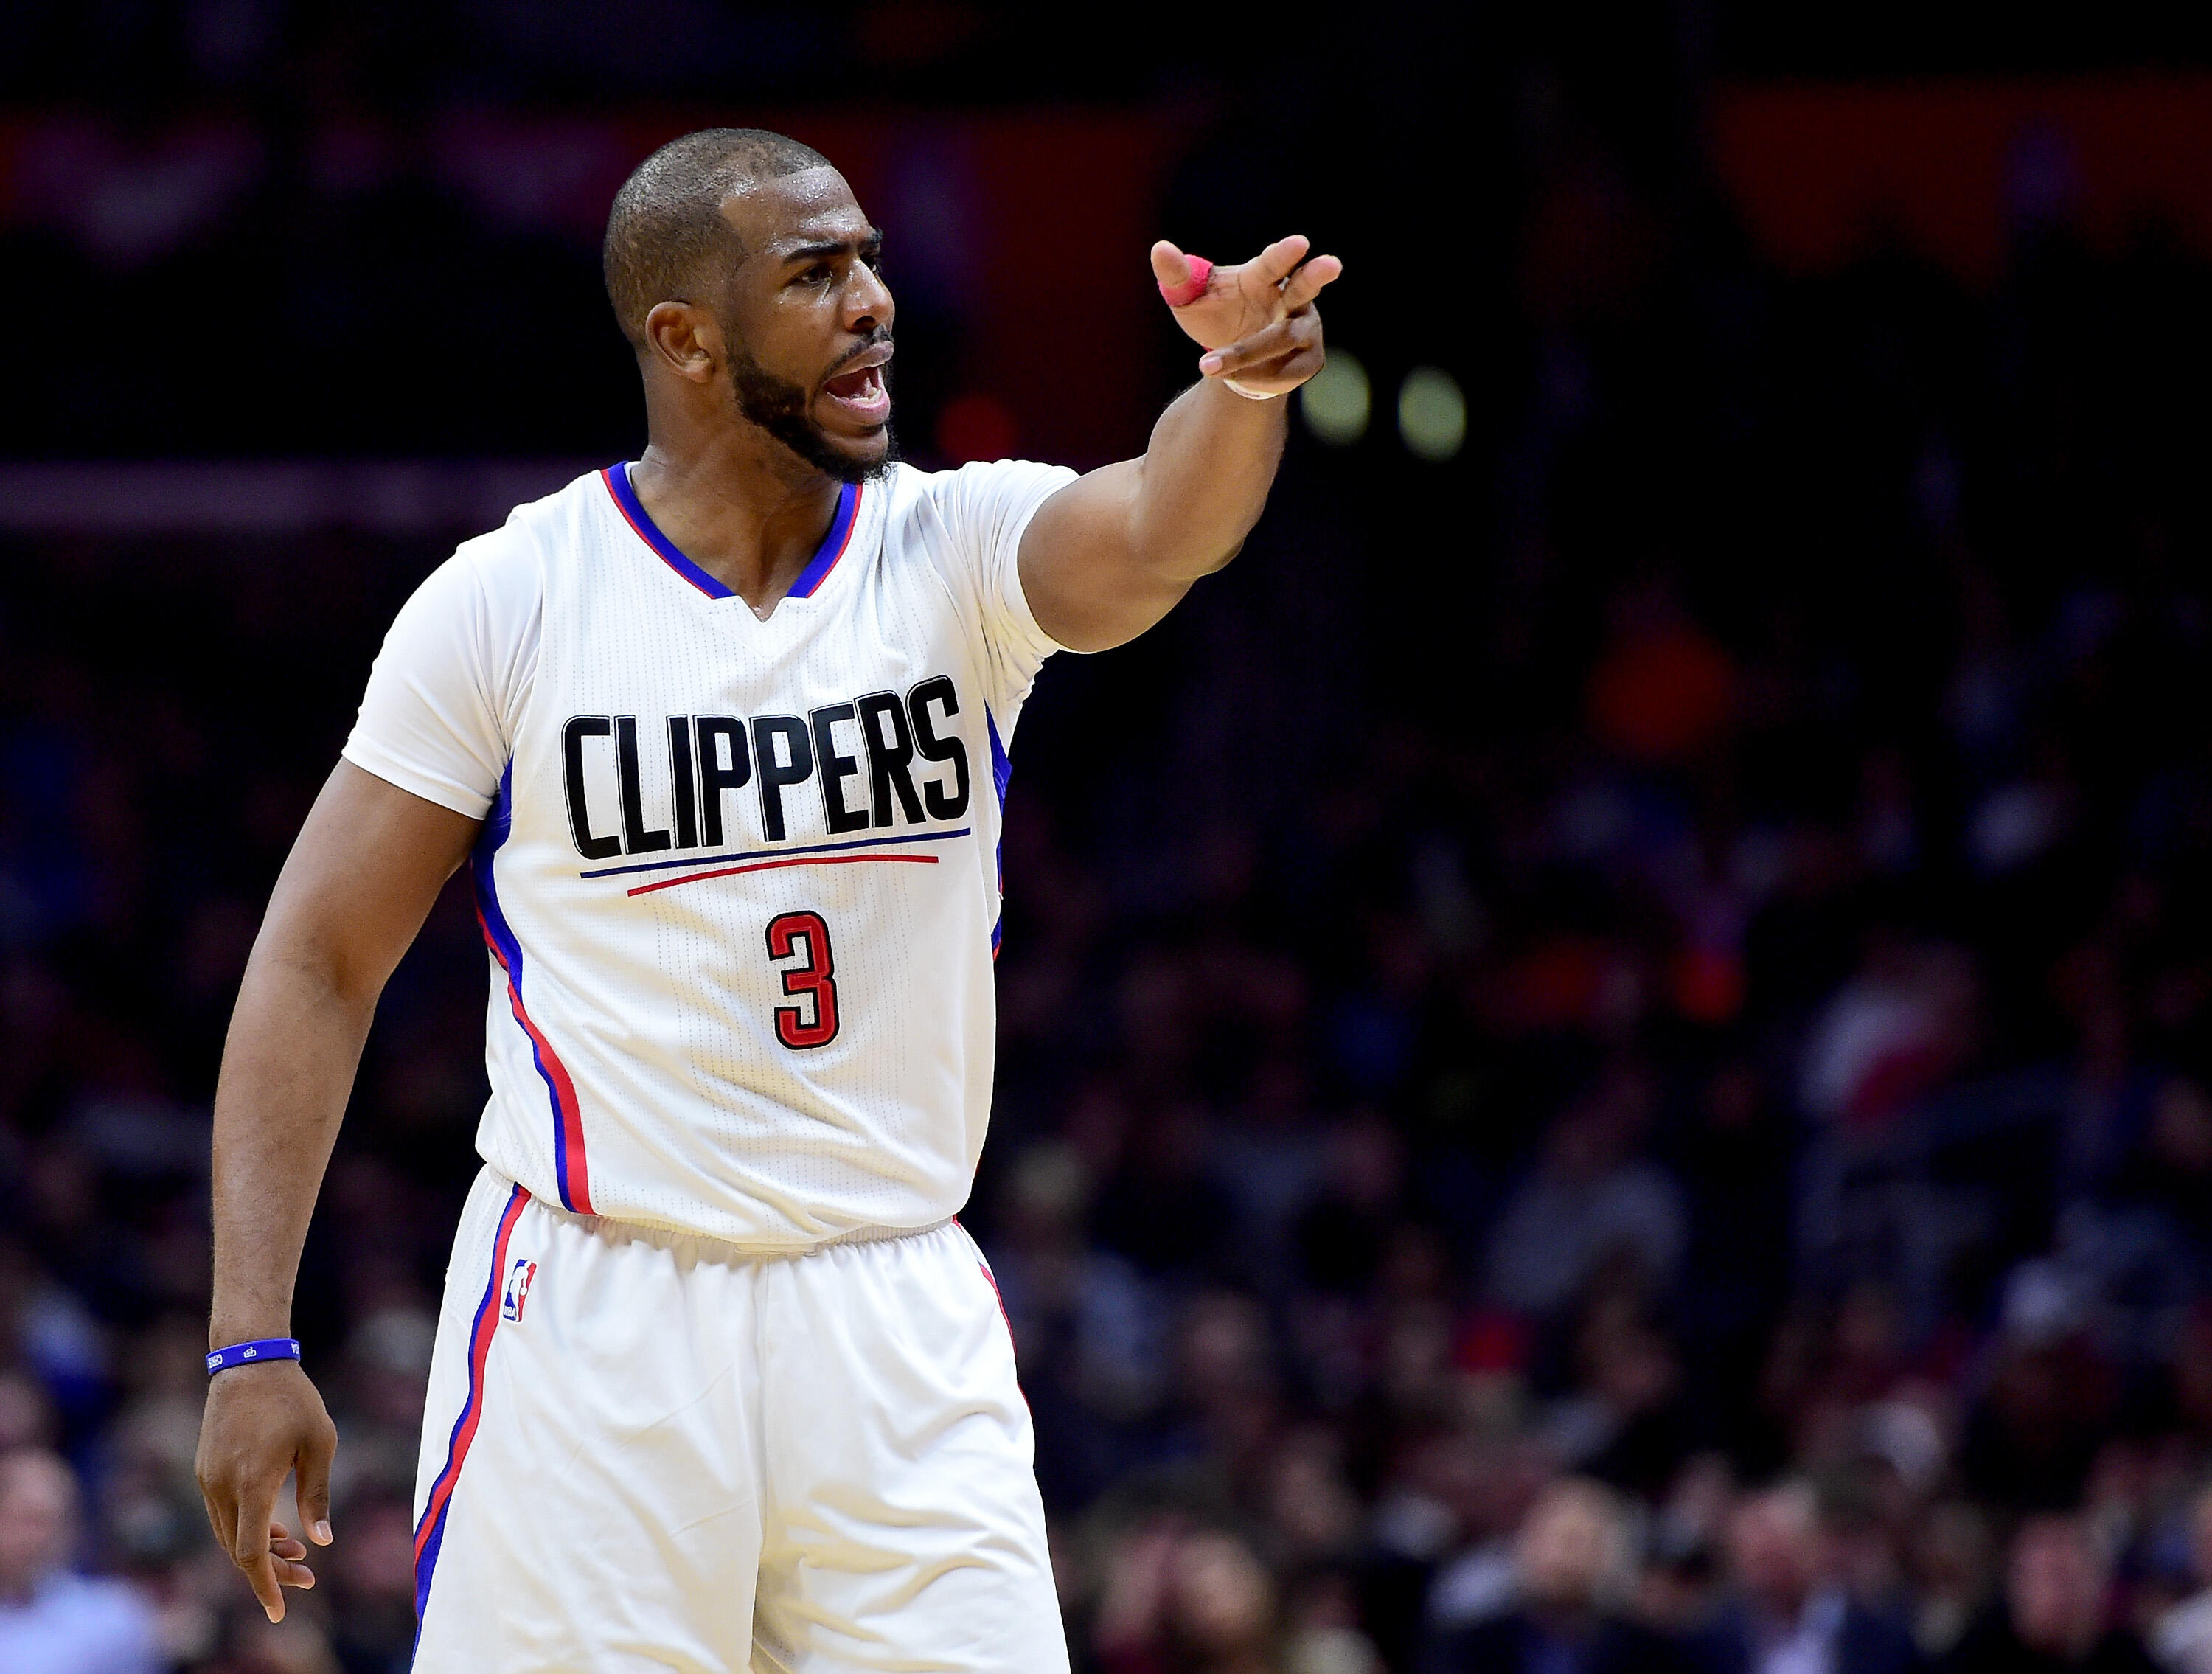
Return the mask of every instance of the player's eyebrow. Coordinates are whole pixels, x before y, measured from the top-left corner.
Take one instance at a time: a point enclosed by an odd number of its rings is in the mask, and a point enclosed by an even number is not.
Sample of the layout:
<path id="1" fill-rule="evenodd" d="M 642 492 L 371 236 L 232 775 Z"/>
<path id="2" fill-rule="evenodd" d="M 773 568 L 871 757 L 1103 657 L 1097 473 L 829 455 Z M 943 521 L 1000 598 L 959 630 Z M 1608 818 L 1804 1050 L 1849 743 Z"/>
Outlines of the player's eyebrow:
<path id="1" fill-rule="evenodd" d="M 819 259 L 826 257 L 853 252 L 866 254 L 879 251 L 884 240 L 881 229 L 872 226 L 863 234 L 853 238 L 811 242 L 777 247 L 777 260 L 786 263 Z"/>

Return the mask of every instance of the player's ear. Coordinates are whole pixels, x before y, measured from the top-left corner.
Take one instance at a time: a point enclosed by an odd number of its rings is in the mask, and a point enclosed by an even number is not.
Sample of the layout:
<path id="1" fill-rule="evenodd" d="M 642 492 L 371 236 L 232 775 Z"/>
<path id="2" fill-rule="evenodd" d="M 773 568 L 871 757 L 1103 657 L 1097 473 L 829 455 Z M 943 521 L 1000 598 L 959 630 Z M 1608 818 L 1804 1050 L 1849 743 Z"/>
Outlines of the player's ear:
<path id="1" fill-rule="evenodd" d="M 650 310 L 645 322 L 645 351 L 678 376 L 702 385 L 713 379 L 723 351 L 720 326 L 710 310 L 689 303 L 663 301 Z"/>

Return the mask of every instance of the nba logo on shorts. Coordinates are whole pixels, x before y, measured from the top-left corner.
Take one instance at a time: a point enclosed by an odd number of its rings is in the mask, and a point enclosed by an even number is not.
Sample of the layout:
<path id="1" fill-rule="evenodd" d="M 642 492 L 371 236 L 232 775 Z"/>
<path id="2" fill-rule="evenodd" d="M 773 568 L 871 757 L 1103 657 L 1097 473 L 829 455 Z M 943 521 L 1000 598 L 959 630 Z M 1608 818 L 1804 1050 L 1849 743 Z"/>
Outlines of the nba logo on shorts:
<path id="1" fill-rule="evenodd" d="M 519 1322 L 523 1316 L 528 1293 L 538 1267 L 536 1263 L 525 1257 L 516 1257 L 510 1270 L 506 1287 L 502 1308 L 503 1318 Z"/>

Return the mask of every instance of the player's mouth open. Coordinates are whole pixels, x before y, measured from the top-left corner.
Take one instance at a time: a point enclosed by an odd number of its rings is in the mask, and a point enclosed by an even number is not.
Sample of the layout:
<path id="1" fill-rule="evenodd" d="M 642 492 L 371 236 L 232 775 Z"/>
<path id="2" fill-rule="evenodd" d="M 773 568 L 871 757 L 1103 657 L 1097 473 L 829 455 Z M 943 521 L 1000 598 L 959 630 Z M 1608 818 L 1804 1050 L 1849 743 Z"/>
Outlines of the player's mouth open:
<path id="1" fill-rule="evenodd" d="M 833 405 L 855 420 L 870 424 L 880 423 L 888 416 L 890 404 L 882 362 L 878 361 L 829 378 L 824 386 L 824 393 Z"/>

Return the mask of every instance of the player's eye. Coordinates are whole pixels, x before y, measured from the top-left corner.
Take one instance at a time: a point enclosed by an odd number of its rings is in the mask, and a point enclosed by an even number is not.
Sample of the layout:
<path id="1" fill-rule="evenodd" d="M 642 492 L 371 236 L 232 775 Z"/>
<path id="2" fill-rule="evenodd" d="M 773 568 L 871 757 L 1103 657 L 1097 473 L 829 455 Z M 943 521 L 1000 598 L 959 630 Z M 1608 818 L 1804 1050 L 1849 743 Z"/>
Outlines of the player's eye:
<path id="1" fill-rule="evenodd" d="M 831 271 L 827 264 L 818 262 L 811 265 L 796 275 L 793 283 L 804 285 L 812 285 L 824 283 L 833 277 Z"/>

